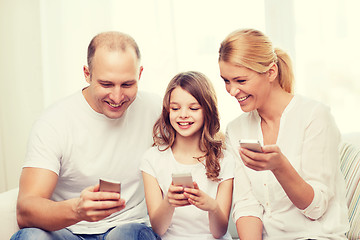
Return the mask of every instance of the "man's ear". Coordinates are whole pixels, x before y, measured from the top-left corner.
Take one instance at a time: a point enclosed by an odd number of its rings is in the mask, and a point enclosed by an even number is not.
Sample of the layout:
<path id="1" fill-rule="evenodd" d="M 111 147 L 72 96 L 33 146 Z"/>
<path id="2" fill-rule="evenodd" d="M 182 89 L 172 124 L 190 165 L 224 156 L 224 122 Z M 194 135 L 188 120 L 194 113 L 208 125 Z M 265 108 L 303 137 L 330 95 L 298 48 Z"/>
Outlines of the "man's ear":
<path id="1" fill-rule="evenodd" d="M 140 80 L 143 70 L 143 66 L 140 66 L 140 70 L 139 68 L 140 72 L 139 70 L 139 76 L 138 80 Z"/>
<path id="2" fill-rule="evenodd" d="M 276 63 L 274 61 L 271 66 L 267 72 L 268 72 L 269 81 L 272 82 L 276 79 L 277 79 L 278 73 L 278 67 Z"/>
<path id="3" fill-rule="evenodd" d="M 83 69 L 84 75 L 87 82 L 90 83 L 91 79 L 89 68 L 85 65 L 84 64 Z"/>

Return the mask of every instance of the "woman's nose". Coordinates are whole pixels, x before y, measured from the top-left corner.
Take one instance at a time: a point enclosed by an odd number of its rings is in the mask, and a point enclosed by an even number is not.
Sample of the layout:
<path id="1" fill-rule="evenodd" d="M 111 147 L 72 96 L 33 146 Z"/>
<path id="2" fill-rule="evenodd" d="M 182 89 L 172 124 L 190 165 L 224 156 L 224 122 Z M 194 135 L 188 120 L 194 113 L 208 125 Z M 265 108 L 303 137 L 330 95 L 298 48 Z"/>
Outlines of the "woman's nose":
<path id="1" fill-rule="evenodd" d="M 235 97 L 240 91 L 240 89 L 234 86 L 230 86 L 229 93 L 231 96 Z"/>

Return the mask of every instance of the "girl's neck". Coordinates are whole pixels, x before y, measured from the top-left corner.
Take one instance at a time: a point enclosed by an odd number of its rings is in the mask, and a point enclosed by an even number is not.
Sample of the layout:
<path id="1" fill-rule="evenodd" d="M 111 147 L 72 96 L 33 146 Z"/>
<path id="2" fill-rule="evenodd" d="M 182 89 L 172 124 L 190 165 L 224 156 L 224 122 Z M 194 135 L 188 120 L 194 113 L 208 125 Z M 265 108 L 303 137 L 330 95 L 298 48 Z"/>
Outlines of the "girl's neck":
<path id="1" fill-rule="evenodd" d="M 177 135 L 174 143 L 171 149 L 176 160 L 177 161 L 183 164 L 195 164 L 199 162 L 196 158 L 203 156 L 205 153 L 200 148 L 200 134 L 195 134 L 194 136 L 188 137 L 182 137 L 184 136 Z"/>

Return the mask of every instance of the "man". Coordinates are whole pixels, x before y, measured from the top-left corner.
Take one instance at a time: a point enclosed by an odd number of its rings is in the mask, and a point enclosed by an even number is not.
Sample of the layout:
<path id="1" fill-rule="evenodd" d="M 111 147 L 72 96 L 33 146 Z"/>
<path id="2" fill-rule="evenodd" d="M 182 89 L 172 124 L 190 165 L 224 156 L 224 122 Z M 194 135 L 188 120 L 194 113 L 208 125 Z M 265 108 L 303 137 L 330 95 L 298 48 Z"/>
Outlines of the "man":
<path id="1" fill-rule="evenodd" d="M 148 223 L 141 173 L 138 169 L 142 153 L 152 145 L 152 126 L 160 114 L 161 106 L 160 98 L 144 92 L 138 92 L 138 84 L 143 68 L 140 64 L 140 52 L 135 40 L 126 34 L 115 32 L 104 32 L 94 37 L 88 47 L 88 65 L 83 68 L 85 78 L 89 85 L 82 90 L 49 108 L 35 124 L 31 134 L 25 163 L 21 174 L 17 210 L 18 223 L 21 229 L 11 239 L 84 239 L 96 237 L 108 239 L 156 239 L 155 233 L 143 223 Z M 121 182 L 121 193 L 99 191 L 99 179 L 103 177 Z"/>

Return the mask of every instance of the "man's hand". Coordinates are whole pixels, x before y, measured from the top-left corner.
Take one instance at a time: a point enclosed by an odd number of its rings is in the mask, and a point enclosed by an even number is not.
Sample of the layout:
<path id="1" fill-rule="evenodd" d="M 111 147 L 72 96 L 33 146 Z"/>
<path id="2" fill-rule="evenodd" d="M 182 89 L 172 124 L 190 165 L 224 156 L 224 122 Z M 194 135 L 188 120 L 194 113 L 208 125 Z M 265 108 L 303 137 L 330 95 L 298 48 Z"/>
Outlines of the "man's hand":
<path id="1" fill-rule="evenodd" d="M 125 208 L 126 204 L 125 205 L 125 200 L 120 198 L 120 194 L 112 192 L 99 192 L 99 185 L 95 185 L 97 186 L 92 186 L 87 188 L 82 191 L 79 198 L 74 202 L 74 206 L 73 210 L 80 221 L 84 220 L 91 222 L 98 221 L 107 217 L 116 212 L 120 211 Z"/>

